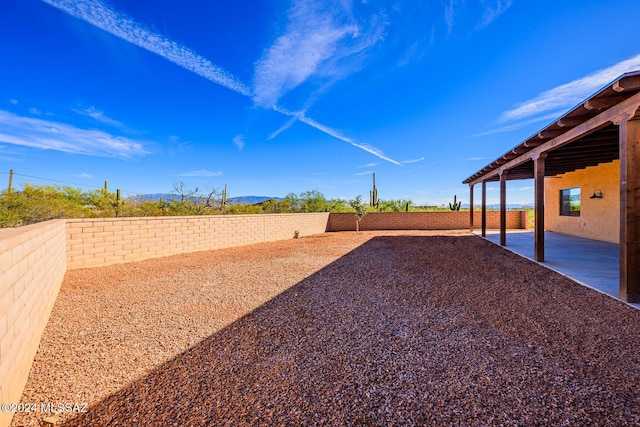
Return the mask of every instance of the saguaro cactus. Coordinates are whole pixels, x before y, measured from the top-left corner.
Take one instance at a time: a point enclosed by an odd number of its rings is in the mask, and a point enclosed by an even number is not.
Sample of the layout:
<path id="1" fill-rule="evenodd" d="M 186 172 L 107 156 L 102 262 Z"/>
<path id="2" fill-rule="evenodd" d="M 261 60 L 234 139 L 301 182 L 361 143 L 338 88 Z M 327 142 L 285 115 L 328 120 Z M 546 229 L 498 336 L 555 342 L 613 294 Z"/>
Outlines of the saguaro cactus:
<path id="1" fill-rule="evenodd" d="M 227 185 L 226 183 L 222 194 L 221 204 L 223 207 L 226 206 L 227 202 Z"/>
<path id="2" fill-rule="evenodd" d="M 461 207 L 461 201 L 457 201 L 457 197 L 458 196 L 454 195 L 454 198 L 453 205 L 450 201 L 449 205 L 449 209 L 452 211 L 459 211 Z"/>
<path id="3" fill-rule="evenodd" d="M 373 188 L 370 192 L 370 206 L 377 208 L 378 208 L 379 204 L 377 186 L 376 188 L 376 184 L 375 171 L 373 174 Z"/>

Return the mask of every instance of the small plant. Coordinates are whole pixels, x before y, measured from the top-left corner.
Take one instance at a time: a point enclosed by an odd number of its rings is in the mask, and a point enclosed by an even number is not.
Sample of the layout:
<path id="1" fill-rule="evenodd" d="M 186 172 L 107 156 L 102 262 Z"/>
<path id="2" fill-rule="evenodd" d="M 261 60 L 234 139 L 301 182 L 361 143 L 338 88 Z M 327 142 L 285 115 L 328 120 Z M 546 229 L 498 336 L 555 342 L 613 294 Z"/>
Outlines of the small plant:
<path id="1" fill-rule="evenodd" d="M 454 195 L 454 199 L 453 204 L 451 203 L 449 203 L 449 209 L 452 211 L 459 211 L 461 207 L 461 201 L 457 201 L 457 197 L 458 196 Z"/>
<path id="2" fill-rule="evenodd" d="M 367 213 L 367 212 L 362 202 L 362 198 L 361 195 L 357 195 L 355 199 L 351 200 L 349 203 L 351 207 L 355 209 L 356 217 L 356 232 L 360 233 L 359 232 L 359 224 L 361 220 Z"/>

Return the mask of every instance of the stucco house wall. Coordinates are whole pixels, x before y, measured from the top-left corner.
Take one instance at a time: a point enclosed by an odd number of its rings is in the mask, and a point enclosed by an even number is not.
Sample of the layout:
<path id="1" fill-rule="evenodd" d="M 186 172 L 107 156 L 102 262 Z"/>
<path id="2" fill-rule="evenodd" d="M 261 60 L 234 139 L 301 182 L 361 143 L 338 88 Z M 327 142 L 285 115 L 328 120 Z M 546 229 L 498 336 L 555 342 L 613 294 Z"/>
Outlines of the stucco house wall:
<path id="1" fill-rule="evenodd" d="M 545 230 L 552 231 L 597 240 L 619 243 L 620 182 L 619 161 L 614 161 L 552 177 L 545 178 Z M 560 216 L 560 190 L 580 187 L 580 216 Z M 602 191 L 603 198 L 590 198 L 596 190 Z"/>

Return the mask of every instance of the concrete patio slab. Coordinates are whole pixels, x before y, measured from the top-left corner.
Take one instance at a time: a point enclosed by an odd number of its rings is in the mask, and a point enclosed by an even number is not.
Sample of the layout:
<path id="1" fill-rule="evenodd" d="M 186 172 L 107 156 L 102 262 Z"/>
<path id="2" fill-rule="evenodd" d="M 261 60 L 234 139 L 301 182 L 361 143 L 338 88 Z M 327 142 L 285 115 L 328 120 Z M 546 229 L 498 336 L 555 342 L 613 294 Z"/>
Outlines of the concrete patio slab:
<path id="1" fill-rule="evenodd" d="M 619 245 L 612 243 L 583 238 L 547 231 L 545 235 L 545 261 L 539 264 L 570 277 L 577 282 L 619 300 Z M 534 256 L 534 231 L 508 231 L 505 248 L 513 252 L 532 260 Z M 487 230 L 486 239 L 499 245 L 499 230 Z M 640 304 L 630 304 L 636 308 L 640 309 Z"/>

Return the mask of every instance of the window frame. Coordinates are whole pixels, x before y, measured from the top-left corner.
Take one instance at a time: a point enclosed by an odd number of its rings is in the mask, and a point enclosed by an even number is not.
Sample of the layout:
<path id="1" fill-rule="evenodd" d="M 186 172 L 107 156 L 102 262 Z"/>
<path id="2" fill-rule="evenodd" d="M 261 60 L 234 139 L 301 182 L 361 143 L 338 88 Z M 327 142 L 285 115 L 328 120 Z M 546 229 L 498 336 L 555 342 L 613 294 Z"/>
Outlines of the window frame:
<path id="1" fill-rule="evenodd" d="M 560 198 L 560 207 L 559 212 L 560 216 L 579 217 L 581 216 L 581 189 L 580 186 L 563 189 L 561 189 L 559 194 Z M 577 201 L 574 199 L 577 195 Z M 577 210 L 575 208 L 577 204 Z"/>

